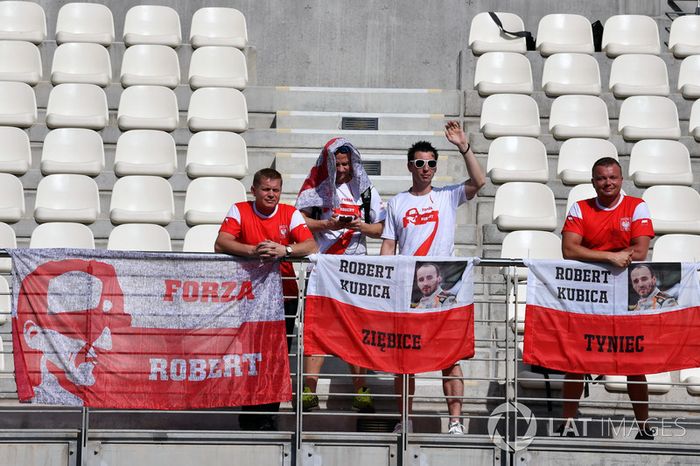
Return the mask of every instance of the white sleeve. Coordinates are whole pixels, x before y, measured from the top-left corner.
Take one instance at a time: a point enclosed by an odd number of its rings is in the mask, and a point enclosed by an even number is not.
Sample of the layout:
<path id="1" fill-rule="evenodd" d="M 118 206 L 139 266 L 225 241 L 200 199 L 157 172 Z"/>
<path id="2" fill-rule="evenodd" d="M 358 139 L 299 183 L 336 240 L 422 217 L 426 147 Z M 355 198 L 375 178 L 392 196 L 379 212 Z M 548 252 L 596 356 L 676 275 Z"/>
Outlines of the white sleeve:
<path id="1" fill-rule="evenodd" d="M 240 226 L 241 223 L 241 217 L 239 209 L 237 208 L 236 204 L 233 204 L 226 215 L 227 218 L 231 218 L 236 220 Z"/>
<path id="2" fill-rule="evenodd" d="M 372 186 L 371 191 L 371 196 L 370 211 L 371 221 L 368 223 L 378 223 L 385 220 L 386 216 L 386 210 L 383 205 L 381 197 L 378 192 L 374 186 Z"/>
<path id="3" fill-rule="evenodd" d="M 396 202 L 393 202 L 395 198 L 387 203 L 386 216 L 383 231 L 381 237 L 383 239 L 396 240 L 396 230 L 395 221 L 396 215 L 395 211 L 396 207 Z"/>
<path id="4" fill-rule="evenodd" d="M 290 221 L 290 231 L 294 230 L 297 227 L 301 225 L 306 225 L 306 222 L 303 216 L 300 212 L 299 210 L 295 209 Z"/>
<path id="5" fill-rule="evenodd" d="M 452 202 L 453 206 L 457 207 L 466 202 L 467 200 L 464 183 L 461 184 L 449 186 Z"/>
<path id="6" fill-rule="evenodd" d="M 567 217 L 571 217 L 581 219 L 583 218 L 582 212 L 581 210 L 578 202 L 574 202 L 571 207 L 567 215 Z"/>
<path id="7" fill-rule="evenodd" d="M 646 203 L 647 202 L 640 202 L 636 207 L 633 214 L 632 221 L 644 219 L 650 219 L 651 217 L 650 212 Z"/>

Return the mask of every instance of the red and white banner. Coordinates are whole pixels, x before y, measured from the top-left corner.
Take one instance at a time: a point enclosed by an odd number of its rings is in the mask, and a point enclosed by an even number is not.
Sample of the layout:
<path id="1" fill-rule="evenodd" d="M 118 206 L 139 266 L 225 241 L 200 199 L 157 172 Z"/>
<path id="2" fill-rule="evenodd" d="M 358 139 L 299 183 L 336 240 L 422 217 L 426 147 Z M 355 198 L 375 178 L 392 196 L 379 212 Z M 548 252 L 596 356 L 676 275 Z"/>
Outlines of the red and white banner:
<path id="1" fill-rule="evenodd" d="M 527 363 L 567 372 L 615 375 L 634 375 L 651 374 L 700 366 L 700 284 L 695 263 L 640 263 L 624 269 L 599 264 L 570 261 L 525 261 L 528 268 L 527 298 L 523 360 Z"/>
<path id="2" fill-rule="evenodd" d="M 231 260 L 230 256 L 217 255 L 62 249 L 17 249 L 9 251 L 13 261 L 13 345 L 17 388 L 20 401 L 105 408 L 184 409 L 247 405 L 291 400 L 291 385 L 286 344 L 281 282 L 277 264 Z"/>
<path id="3" fill-rule="evenodd" d="M 433 259 L 402 256 L 368 257 L 364 256 L 318 255 L 310 277 L 305 306 L 304 351 L 306 355 L 333 354 L 350 363 L 366 368 L 397 373 L 416 373 L 445 369 L 457 361 L 474 356 L 473 265 L 472 259 L 438 258 Z"/>

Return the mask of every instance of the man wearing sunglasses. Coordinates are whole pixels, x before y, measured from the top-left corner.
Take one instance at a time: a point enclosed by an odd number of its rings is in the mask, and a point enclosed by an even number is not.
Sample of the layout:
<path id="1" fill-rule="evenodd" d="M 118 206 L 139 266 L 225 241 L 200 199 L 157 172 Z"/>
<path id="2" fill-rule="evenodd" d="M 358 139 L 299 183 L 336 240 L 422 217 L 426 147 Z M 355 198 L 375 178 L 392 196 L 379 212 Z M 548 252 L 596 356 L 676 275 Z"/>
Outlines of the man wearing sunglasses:
<path id="1" fill-rule="evenodd" d="M 427 141 L 416 142 L 409 150 L 407 167 L 412 176 L 412 185 L 410 189 L 397 195 L 388 202 L 387 215 L 382 236 L 381 255 L 394 255 L 398 244 L 398 254 L 420 256 L 452 256 L 454 252 L 454 243 L 457 208 L 468 200 L 473 198 L 485 183 L 484 174 L 472 150 L 466 135 L 458 122 L 450 120 L 445 126 L 445 135 L 450 142 L 456 146 L 463 158 L 469 178 L 464 183 L 436 188 L 431 185 L 436 172 L 438 156 L 437 150 Z M 464 385 L 462 380 L 463 374 L 458 361 L 441 371 L 443 375 L 451 377 L 443 380 L 443 389 L 446 396 L 449 414 L 449 432 L 453 434 L 465 433 L 460 422 Z M 397 394 L 402 394 L 402 381 L 398 376 L 395 380 L 395 390 Z M 409 391 L 412 396 L 415 390 L 415 382 L 412 376 L 409 380 Z M 400 431 L 405 427 L 398 423 L 394 432 Z M 409 414 L 412 406 L 412 398 L 409 398 Z M 411 431 L 410 420 L 406 430 Z"/>

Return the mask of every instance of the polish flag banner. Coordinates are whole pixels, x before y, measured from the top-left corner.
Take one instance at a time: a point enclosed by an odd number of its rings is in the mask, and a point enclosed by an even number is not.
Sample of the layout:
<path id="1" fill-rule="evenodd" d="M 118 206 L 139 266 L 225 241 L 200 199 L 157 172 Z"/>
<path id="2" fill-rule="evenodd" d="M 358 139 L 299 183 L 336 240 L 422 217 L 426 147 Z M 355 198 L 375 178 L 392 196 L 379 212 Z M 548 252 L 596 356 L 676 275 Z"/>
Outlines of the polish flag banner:
<path id="1" fill-rule="evenodd" d="M 318 255 L 311 258 L 314 263 L 309 279 L 304 316 L 304 355 L 332 354 L 352 364 L 370 369 L 396 373 L 415 373 L 439 370 L 449 367 L 459 360 L 474 357 L 473 259 L 436 257 L 431 259 L 403 256 L 387 256 L 377 257 L 333 255 Z"/>
<path id="2" fill-rule="evenodd" d="M 699 263 L 636 263 L 625 269 L 600 264 L 571 261 L 543 261 L 527 260 L 528 271 L 523 360 L 527 363 L 566 372 L 614 375 L 636 375 L 651 374 L 688 368 L 700 367 L 700 283 L 697 272 Z"/>
<path id="3" fill-rule="evenodd" d="M 281 282 L 278 264 L 234 260 L 226 255 L 67 249 L 9 249 L 13 264 L 12 315 L 15 378 L 20 401 L 99 408 L 172 410 L 223 407 L 287 401 L 291 399 L 291 383 L 286 342 Z"/>

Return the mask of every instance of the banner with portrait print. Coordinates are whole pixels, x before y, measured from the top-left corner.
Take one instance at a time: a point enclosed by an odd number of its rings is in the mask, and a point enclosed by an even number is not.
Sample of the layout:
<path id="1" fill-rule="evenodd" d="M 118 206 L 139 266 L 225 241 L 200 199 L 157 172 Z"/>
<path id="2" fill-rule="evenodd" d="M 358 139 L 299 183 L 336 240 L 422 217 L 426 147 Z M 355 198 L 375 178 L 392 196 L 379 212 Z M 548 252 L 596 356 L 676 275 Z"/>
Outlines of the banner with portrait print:
<path id="1" fill-rule="evenodd" d="M 527 260 L 528 272 L 523 361 L 527 363 L 566 372 L 614 375 L 634 375 L 651 374 L 700 366 L 700 284 L 697 263 L 636 263 L 626 269 L 601 264 L 572 261 L 545 261 Z"/>
<path id="2" fill-rule="evenodd" d="M 371 369 L 397 373 L 416 373 L 445 369 L 460 360 L 473 357 L 474 350 L 473 259 L 461 258 L 386 256 L 377 257 L 332 255 L 318 255 L 311 258 L 314 264 L 309 280 L 305 306 L 304 351 L 306 355 L 333 354 L 352 364 Z"/>

